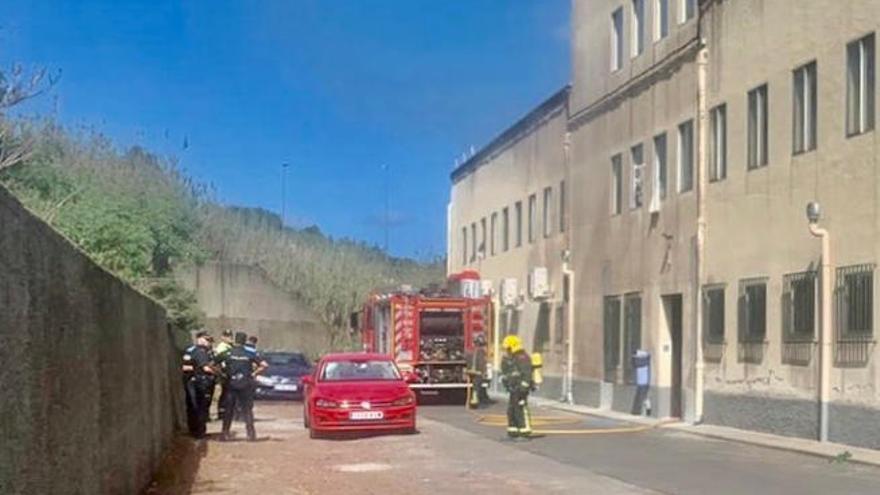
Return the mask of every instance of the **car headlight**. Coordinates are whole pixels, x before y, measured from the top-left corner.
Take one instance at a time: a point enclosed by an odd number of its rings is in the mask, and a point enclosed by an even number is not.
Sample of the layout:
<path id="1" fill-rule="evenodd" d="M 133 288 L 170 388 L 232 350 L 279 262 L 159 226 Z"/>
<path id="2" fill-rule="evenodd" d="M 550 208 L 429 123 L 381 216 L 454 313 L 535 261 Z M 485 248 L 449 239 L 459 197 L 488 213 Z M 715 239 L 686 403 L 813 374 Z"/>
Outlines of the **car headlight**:
<path id="1" fill-rule="evenodd" d="M 315 406 L 321 408 L 334 408 L 338 407 L 338 403 L 336 401 L 325 399 L 317 399 L 315 402 Z"/>
<path id="2" fill-rule="evenodd" d="M 275 382 L 272 378 L 259 375 L 257 376 L 256 377 L 256 382 L 260 385 L 269 386 L 273 386 Z"/>
<path id="3" fill-rule="evenodd" d="M 394 406 L 403 406 L 412 405 L 415 401 L 414 397 L 410 395 L 403 397 L 396 400 L 392 402 L 393 407 Z"/>

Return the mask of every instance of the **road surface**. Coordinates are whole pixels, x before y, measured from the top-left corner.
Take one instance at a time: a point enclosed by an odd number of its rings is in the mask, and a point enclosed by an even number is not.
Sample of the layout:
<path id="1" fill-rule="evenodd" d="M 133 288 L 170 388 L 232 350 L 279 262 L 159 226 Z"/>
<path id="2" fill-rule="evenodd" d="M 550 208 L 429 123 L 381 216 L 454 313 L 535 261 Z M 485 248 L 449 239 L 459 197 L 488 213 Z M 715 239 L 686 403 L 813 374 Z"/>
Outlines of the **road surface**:
<path id="1" fill-rule="evenodd" d="M 714 494 L 772 493 L 777 494 L 876 494 L 880 488 L 880 469 L 847 463 L 834 463 L 815 457 L 705 438 L 671 430 L 655 429 L 544 409 L 534 410 L 538 430 L 548 431 L 546 435 L 521 444 L 505 440 L 502 407 L 474 414 L 459 406 L 421 406 L 418 435 L 387 435 L 311 441 L 302 426 L 300 403 L 259 403 L 256 410 L 259 442 L 217 442 L 214 437 L 198 442 L 184 441 L 148 494 L 198 494 L 231 493 L 409 495 L 482 493 L 527 494 Z M 244 436 L 242 424 L 235 424 L 240 438 Z M 220 424 L 213 422 L 209 431 L 216 432 Z"/>

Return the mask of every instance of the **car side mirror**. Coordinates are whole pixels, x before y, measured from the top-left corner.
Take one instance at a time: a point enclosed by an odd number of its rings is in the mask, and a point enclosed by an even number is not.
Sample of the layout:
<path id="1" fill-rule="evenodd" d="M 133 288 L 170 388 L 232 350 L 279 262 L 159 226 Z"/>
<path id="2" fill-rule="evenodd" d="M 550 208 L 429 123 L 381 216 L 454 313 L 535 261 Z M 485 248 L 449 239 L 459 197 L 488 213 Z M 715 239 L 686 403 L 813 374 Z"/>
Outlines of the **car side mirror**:
<path id="1" fill-rule="evenodd" d="M 314 384 L 314 380 L 312 376 L 304 376 L 301 381 L 303 385 L 312 385 Z"/>

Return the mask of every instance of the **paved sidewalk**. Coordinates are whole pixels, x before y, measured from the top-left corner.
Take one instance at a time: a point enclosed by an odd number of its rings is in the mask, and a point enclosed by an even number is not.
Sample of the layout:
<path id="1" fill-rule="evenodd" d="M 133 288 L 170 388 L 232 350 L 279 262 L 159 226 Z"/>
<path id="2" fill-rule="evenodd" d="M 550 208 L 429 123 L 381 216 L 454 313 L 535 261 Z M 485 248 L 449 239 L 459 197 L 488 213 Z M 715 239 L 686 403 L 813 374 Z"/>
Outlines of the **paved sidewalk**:
<path id="1" fill-rule="evenodd" d="M 531 400 L 534 404 L 558 410 L 607 418 L 630 423 L 649 425 L 712 438 L 807 454 L 824 458 L 858 463 L 880 467 L 880 451 L 831 442 L 825 443 L 807 439 L 774 435 L 766 433 L 707 424 L 696 425 L 673 420 L 666 420 L 632 415 L 624 413 L 578 405 L 572 405 L 549 399 L 536 397 Z"/>

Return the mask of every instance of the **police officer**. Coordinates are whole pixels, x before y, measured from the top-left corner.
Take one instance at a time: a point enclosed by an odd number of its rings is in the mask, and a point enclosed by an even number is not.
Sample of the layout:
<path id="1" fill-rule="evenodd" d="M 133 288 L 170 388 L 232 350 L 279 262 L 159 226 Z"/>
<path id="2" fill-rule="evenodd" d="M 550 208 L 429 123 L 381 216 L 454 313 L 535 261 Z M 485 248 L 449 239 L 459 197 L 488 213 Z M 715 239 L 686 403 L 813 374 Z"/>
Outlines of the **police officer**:
<path id="1" fill-rule="evenodd" d="M 257 349 L 258 341 L 259 340 L 257 336 L 251 335 L 247 337 L 247 343 L 245 344 L 245 348 L 255 353 L 259 354 Z"/>
<path id="2" fill-rule="evenodd" d="M 509 394 L 508 409 L 507 413 L 508 419 L 508 425 L 507 432 L 509 437 L 515 439 L 528 439 L 532 433 L 530 413 L 528 407 L 528 396 L 534 386 L 532 375 L 532 368 L 531 357 L 523 348 L 520 339 L 514 335 L 508 335 L 503 341 L 502 346 L 506 354 L 505 358 L 502 364 L 502 382 Z"/>
<path id="3" fill-rule="evenodd" d="M 231 329 L 227 329 L 222 332 L 220 343 L 213 349 L 213 359 L 215 363 L 220 363 L 222 360 L 232 349 L 233 333 Z M 226 390 L 225 377 L 221 377 L 219 381 L 220 391 L 220 395 L 217 407 L 218 419 L 222 420 L 224 416 L 224 410 L 227 399 L 227 394 Z"/>
<path id="4" fill-rule="evenodd" d="M 236 410 L 240 412 L 246 424 L 248 440 L 253 441 L 257 439 L 254 425 L 253 410 L 254 378 L 269 366 L 254 351 L 248 350 L 245 346 L 247 339 L 246 333 L 236 332 L 234 340 L 234 344 L 231 350 L 220 359 L 220 364 L 226 379 L 226 385 L 224 389 L 227 401 L 224 405 L 224 412 L 221 440 L 228 440 L 232 421 Z"/>
<path id="5" fill-rule="evenodd" d="M 471 388 L 468 403 L 468 407 L 472 409 L 489 406 L 492 403 L 488 396 L 488 382 L 486 374 L 487 370 L 487 362 L 486 339 L 482 333 L 474 336 L 474 349 L 467 357 L 468 366 L 467 371 L 471 381 Z"/>
<path id="6" fill-rule="evenodd" d="M 206 431 L 206 425 L 209 415 L 211 391 L 214 385 L 214 373 L 209 352 L 210 348 L 207 338 L 207 332 L 201 331 L 196 334 L 196 342 L 184 351 L 182 369 L 184 376 L 184 383 L 186 395 L 186 405 L 188 425 L 191 435 L 196 438 L 204 438 Z"/>

